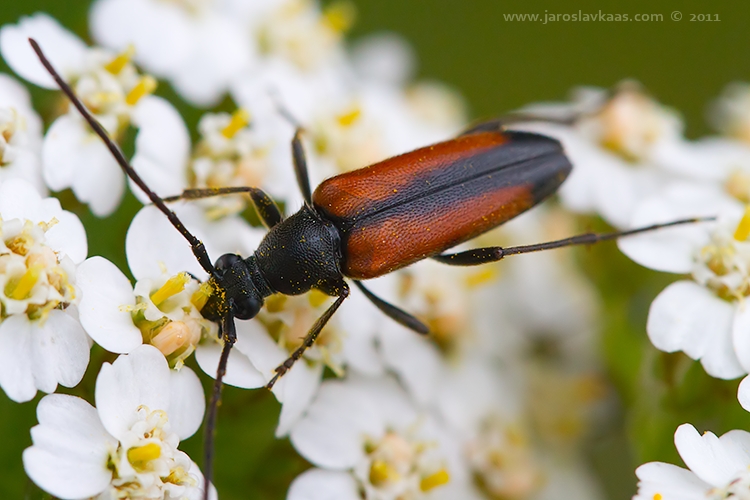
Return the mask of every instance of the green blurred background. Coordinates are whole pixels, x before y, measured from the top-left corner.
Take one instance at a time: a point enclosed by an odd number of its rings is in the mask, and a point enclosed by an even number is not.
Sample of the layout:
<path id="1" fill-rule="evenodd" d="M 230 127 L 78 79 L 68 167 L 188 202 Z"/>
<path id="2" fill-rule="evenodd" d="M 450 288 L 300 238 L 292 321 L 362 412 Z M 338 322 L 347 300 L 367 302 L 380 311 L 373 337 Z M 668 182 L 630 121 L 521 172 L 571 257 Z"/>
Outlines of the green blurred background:
<path id="1" fill-rule="evenodd" d="M 565 98 L 571 87 L 583 84 L 609 87 L 624 78 L 636 78 L 662 102 L 682 112 L 690 138 L 710 132 L 704 118 L 706 104 L 718 94 L 727 82 L 750 79 L 750 58 L 747 51 L 750 2 L 669 1 L 665 2 L 632 1 L 618 5 L 588 0 L 511 3 L 493 0 L 355 0 L 359 15 L 350 38 L 382 30 L 398 32 L 413 44 L 419 59 L 419 76 L 441 80 L 454 86 L 467 98 L 473 117 L 490 117 L 530 102 Z M 736 383 L 707 378 L 700 366 L 680 354 L 668 355 L 653 350 L 643 331 L 649 302 L 673 277 L 641 269 L 620 255 L 613 246 L 602 245 L 579 253 L 582 268 L 603 293 L 605 310 L 602 347 L 610 379 L 618 391 L 622 411 L 612 424 L 587 446 L 588 456 L 611 500 L 625 500 L 635 492 L 634 468 L 645 461 L 662 460 L 680 463 L 671 440 L 676 426 L 686 421 L 718 434 L 732 428 L 750 429 L 750 416 L 736 404 Z M 272 437 L 279 406 L 267 392 L 226 389 L 218 436 L 217 483 L 222 499 L 282 499 L 290 480 L 307 467 L 286 442 Z M 0 498 L 47 498 L 26 479 L 20 461 L 21 451 L 30 444 L 28 429 L 34 424 L 36 400 L 19 406 L 0 394 Z M 122 241 L 112 235 L 122 235 L 139 205 L 131 197 L 109 220 L 95 220 L 66 193 L 61 194 L 65 207 L 81 215 L 89 233 L 90 255 L 101 254 L 124 266 Z M 22 15 L 45 10 L 86 40 L 88 0 L 0 0 L 0 24 L 14 22 Z M 599 13 L 614 14 L 663 14 L 661 22 L 559 22 L 546 24 L 504 20 L 503 13 Z M 182 104 L 165 84 L 157 91 L 177 104 L 192 129 L 201 113 Z M 55 94 L 34 89 L 36 109 L 50 108 Z M 200 457 L 200 437 L 194 437 L 181 446 L 195 458 Z M 709 14 L 719 22 L 691 22 L 691 14 Z M 94 349 L 91 367 L 112 356 Z M 596 219 L 581 219 L 581 227 L 604 228 Z M 683 14 L 680 21 L 670 20 L 674 10 Z M 90 388 L 97 373 L 87 373 Z M 0 61 L 0 71 L 9 71 Z M 92 394 L 80 394 L 92 401 Z"/>

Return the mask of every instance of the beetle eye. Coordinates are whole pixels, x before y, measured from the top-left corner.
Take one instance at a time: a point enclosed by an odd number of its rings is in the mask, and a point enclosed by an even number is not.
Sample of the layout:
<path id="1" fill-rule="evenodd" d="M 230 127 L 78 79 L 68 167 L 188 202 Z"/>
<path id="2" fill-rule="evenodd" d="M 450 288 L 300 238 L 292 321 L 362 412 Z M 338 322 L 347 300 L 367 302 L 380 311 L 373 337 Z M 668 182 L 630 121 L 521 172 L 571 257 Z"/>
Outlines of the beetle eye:
<path id="1" fill-rule="evenodd" d="M 264 303 L 249 295 L 244 295 L 233 300 L 233 306 L 232 310 L 234 315 L 237 319 L 246 320 L 255 317 L 259 312 L 263 304 Z"/>
<path id="2" fill-rule="evenodd" d="M 233 254 L 225 254 L 218 258 L 214 266 L 217 271 L 223 271 L 231 268 L 235 264 L 243 259 L 239 255 Z"/>

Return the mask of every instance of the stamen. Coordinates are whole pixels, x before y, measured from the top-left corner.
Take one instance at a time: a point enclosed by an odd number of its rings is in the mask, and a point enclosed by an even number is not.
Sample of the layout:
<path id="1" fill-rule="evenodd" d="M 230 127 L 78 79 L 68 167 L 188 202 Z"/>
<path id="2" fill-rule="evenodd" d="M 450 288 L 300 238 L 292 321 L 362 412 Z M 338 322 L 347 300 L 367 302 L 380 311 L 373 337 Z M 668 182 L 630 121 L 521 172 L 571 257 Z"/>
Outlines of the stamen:
<path id="1" fill-rule="evenodd" d="M 125 99 L 126 104 L 133 106 L 138 103 L 139 100 L 145 96 L 152 93 L 157 88 L 157 81 L 150 74 L 142 77 L 136 85 L 130 90 Z"/>
<path id="2" fill-rule="evenodd" d="M 746 241 L 750 233 L 750 205 L 747 205 L 744 214 L 737 227 L 734 234 L 734 239 L 738 241 Z"/>
<path id="3" fill-rule="evenodd" d="M 371 483 L 376 486 L 379 486 L 391 481 L 397 480 L 400 476 L 393 466 L 382 460 L 374 460 L 370 468 L 370 473 L 369 478 Z"/>
<path id="4" fill-rule="evenodd" d="M 117 56 L 104 66 L 105 70 L 114 75 L 118 75 L 132 59 L 135 54 L 135 48 L 133 45 L 129 45 L 122 53 Z"/>
<path id="5" fill-rule="evenodd" d="M 158 290 L 151 295 L 151 298 L 153 302 L 157 307 L 169 298 L 183 291 L 185 287 L 190 281 L 190 276 L 186 273 L 183 272 L 171 278 Z"/>
<path id="6" fill-rule="evenodd" d="M 356 9 L 353 3 L 349 1 L 342 0 L 333 2 L 326 7 L 323 13 L 323 21 L 332 31 L 339 33 L 343 33 L 349 30 L 355 21 L 356 15 Z"/>
<path id="7" fill-rule="evenodd" d="M 225 138 L 230 139 L 234 137 L 239 131 L 247 126 L 250 122 L 251 117 L 249 112 L 241 108 L 233 113 L 229 124 L 220 132 Z"/>
<path id="8" fill-rule="evenodd" d="M 205 306 L 207 302 L 211 295 L 213 295 L 214 290 L 212 286 L 207 282 L 203 282 L 199 288 L 191 297 L 190 302 L 195 306 L 198 311 L 201 311 Z"/>
<path id="9" fill-rule="evenodd" d="M 34 265 L 27 269 L 27 270 L 20 279 L 9 281 L 5 289 L 5 294 L 9 297 L 15 300 L 22 300 L 28 298 L 32 289 L 37 282 L 44 266 Z"/>
<path id="10" fill-rule="evenodd" d="M 149 443 L 145 445 L 131 448 L 127 452 L 127 456 L 128 460 L 135 469 L 143 469 L 147 463 L 160 457 L 161 455 L 161 446 L 156 443 Z"/>
<path id="11" fill-rule="evenodd" d="M 346 113 L 339 115 L 337 118 L 338 123 L 343 127 L 348 127 L 352 125 L 360 118 L 361 114 L 361 110 L 359 107 L 355 107 L 350 111 Z"/>
<path id="12" fill-rule="evenodd" d="M 437 487 L 444 485 L 448 483 L 450 479 L 449 473 L 445 469 L 441 469 L 435 473 L 428 476 L 422 479 L 420 483 L 420 488 L 422 492 L 427 492 Z"/>

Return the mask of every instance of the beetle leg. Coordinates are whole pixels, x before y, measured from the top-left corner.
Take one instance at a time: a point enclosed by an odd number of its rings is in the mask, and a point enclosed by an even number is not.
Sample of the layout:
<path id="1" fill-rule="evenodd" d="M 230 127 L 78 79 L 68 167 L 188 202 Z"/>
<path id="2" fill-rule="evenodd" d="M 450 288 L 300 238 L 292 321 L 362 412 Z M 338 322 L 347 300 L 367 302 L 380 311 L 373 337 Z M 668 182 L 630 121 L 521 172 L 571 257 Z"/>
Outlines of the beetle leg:
<path id="1" fill-rule="evenodd" d="M 570 246 L 589 245 L 603 241 L 614 240 L 619 238 L 653 231 L 668 227 L 693 223 L 714 221 L 717 217 L 698 217 L 651 225 L 624 231 L 618 231 L 606 233 L 587 233 L 559 240 L 535 244 L 510 247 L 484 247 L 451 254 L 440 254 L 431 258 L 443 264 L 458 266 L 471 266 L 484 264 L 500 260 L 507 256 L 547 250 Z"/>
<path id="2" fill-rule="evenodd" d="M 203 466 L 204 480 L 204 489 L 203 500 L 208 500 L 208 493 L 210 490 L 213 468 L 213 454 L 216 418 L 221 397 L 222 385 L 222 381 L 226 371 L 229 353 L 236 341 L 236 332 L 233 314 L 230 306 L 230 311 L 223 319 L 221 327 L 224 344 L 222 349 L 216 376 L 206 417 L 206 424 L 204 438 L 204 462 Z"/>
<path id="3" fill-rule="evenodd" d="M 180 200 L 195 200 L 231 194 L 246 193 L 248 194 L 260 218 L 264 224 L 269 229 L 283 220 L 283 216 L 275 203 L 269 195 L 259 188 L 251 187 L 224 187 L 220 188 L 186 189 L 179 195 L 164 198 L 163 201 L 168 203 Z"/>
<path id="4" fill-rule="evenodd" d="M 467 129 L 461 132 L 459 136 L 468 135 L 481 132 L 488 132 L 503 131 L 509 126 L 521 123 L 540 122 L 564 125 L 571 125 L 584 114 L 572 112 L 564 116 L 554 116 L 538 114 L 527 112 L 517 112 L 515 113 L 510 113 L 504 116 L 473 124 Z"/>
<path id="5" fill-rule="evenodd" d="M 285 374 L 303 354 L 307 349 L 313 345 L 322 330 L 330 319 L 350 293 L 349 287 L 345 285 L 341 290 L 341 294 L 331 306 L 318 319 L 303 340 L 302 344 L 280 365 L 274 370 L 275 374 L 266 386 L 268 389 L 272 389 L 277 380 Z"/>
<path id="6" fill-rule="evenodd" d="M 418 333 L 424 335 L 429 333 L 429 328 L 421 321 L 412 315 L 394 305 L 387 302 L 375 295 L 369 290 L 358 280 L 354 280 L 355 284 L 376 307 L 382 312 L 401 325 Z"/>
<path id="7" fill-rule="evenodd" d="M 305 152 L 300 137 L 303 131 L 302 127 L 297 127 L 292 142 L 292 151 L 296 178 L 304 199 L 307 205 L 312 206 L 311 190 L 310 185 Z"/>

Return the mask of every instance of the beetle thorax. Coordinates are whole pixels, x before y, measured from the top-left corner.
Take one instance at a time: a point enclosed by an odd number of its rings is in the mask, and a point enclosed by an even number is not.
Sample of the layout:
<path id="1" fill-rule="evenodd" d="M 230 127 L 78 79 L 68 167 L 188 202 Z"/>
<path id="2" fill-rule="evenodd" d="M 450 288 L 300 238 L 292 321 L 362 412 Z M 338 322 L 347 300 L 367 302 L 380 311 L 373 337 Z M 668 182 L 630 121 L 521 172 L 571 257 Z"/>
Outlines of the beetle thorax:
<path id="1" fill-rule="evenodd" d="M 338 231 L 332 223 L 319 215 L 314 208 L 303 206 L 299 211 L 272 228 L 262 241 L 254 255 L 261 273 L 272 290 L 287 295 L 298 295 L 316 288 L 330 295 L 340 295 L 343 284 L 343 277 L 341 273 L 341 245 Z"/>

